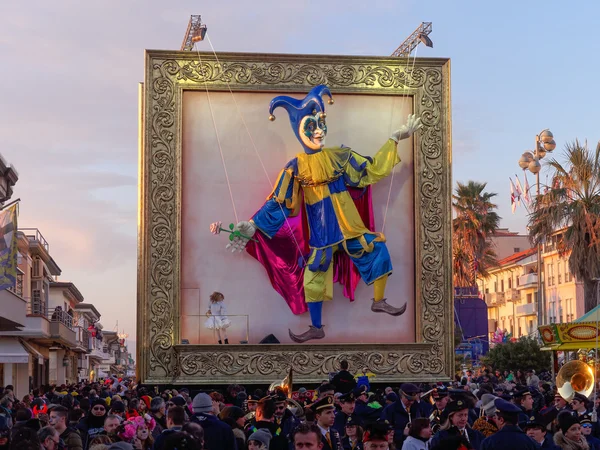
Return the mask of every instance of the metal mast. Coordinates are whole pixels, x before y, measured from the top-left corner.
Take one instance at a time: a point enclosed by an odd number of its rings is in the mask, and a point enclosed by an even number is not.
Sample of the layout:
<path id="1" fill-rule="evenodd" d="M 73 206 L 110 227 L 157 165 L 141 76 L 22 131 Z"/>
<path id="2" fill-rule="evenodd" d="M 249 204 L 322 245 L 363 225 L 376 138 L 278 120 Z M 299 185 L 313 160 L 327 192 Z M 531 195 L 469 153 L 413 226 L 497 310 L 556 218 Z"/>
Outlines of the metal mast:
<path id="1" fill-rule="evenodd" d="M 183 42 L 181 47 L 181 51 L 192 51 L 194 43 L 203 40 L 205 36 L 207 30 L 207 26 L 201 23 L 201 15 L 191 15 Z"/>
<path id="2" fill-rule="evenodd" d="M 412 52 L 417 46 L 421 42 L 428 47 L 433 47 L 433 43 L 428 36 L 432 31 L 432 22 L 423 22 L 400 46 L 393 52 L 392 57 L 409 57 Z"/>

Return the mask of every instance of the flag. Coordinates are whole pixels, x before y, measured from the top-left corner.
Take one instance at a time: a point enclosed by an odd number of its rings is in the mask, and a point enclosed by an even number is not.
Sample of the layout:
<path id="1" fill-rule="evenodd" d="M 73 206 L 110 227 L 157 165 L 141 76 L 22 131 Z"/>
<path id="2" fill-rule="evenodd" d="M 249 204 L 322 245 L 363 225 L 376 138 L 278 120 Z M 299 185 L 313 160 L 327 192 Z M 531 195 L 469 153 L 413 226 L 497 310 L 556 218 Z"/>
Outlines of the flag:
<path id="1" fill-rule="evenodd" d="M 518 175 L 515 174 L 516 179 L 515 184 L 515 190 L 517 198 L 517 201 L 519 204 L 523 196 L 523 189 L 519 179 L 518 180 Z M 524 201 L 523 201 L 524 203 L 526 202 Z"/>
<path id="2" fill-rule="evenodd" d="M 530 187 L 527 179 L 526 172 L 524 169 L 524 175 L 525 183 L 524 190 L 524 194 L 523 198 L 525 203 L 528 205 L 530 205 L 531 204 Z"/>
<path id="3" fill-rule="evenodd" d="M 14 287 L 16 282 L 18 249 L 17 244 L 17 205 L 15 204 L 0 212 L 0 290 L 2 290 Z"/>
<path id="4" fill-rule="evenodd" d="M 510 182 L 511 205 L 512 212 L 514 215 L 517 206 L 517 202 L 515 192 L 515 187 L 511 178 L 509 178 Z"/>

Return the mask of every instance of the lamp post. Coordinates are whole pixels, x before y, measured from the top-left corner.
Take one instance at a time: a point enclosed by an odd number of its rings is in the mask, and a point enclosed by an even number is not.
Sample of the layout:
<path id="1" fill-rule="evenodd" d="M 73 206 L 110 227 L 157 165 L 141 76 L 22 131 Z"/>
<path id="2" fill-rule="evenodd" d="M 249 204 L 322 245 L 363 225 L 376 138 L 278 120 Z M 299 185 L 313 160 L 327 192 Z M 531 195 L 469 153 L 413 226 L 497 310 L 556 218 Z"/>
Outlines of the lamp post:
<path id="1" fill-rule="evenodd" d="M 539 173 L 541 169 L 541 165 L 540 160 L 544 158 L 548 152 L 552 152 L 556 146 L 553 135 L 549 129 L 544 129 L 535 136 L 535 146 L 533 151 L 528 151 L 524 152 L 518 162 L 519 166 L 524 170 L 528 170 L 536 176 L 536 198 L 539 198 L 540 192 L 540 182 Z M 536 301 L 538 326 L 546 323 L 544 312 L 545 310 L 545 297 L 542 293 L 542 272 L 541 249 L 541 244 L 537 244 L 537 270 L 538 274 L 537 287 L 538 289 Z"/>

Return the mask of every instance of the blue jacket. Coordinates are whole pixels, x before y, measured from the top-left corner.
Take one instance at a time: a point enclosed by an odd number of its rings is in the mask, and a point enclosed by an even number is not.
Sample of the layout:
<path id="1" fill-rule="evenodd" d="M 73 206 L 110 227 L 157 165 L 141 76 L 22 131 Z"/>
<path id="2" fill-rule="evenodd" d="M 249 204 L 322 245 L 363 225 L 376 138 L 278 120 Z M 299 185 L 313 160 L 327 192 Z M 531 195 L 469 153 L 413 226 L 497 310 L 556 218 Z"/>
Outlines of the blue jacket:
<path id="1" fill-rule="evenodd" d="M 483 434 L 476 430 L 467 427 L 466 430 L 468 440 L 472 447 L 476 450 L 480 450 L 482 443 L 485 438 Z M 449 436 L 456 435 L 460 434 L 457 428 L 453 427 L 447 430 L 442 430 L 437 433 L 432 439 L 430 444 L 430 448 L 435 447 L 440 441 Z"/>
<path id="2" fill-rule="evenodd" d="M 387 420 L 394 428 L 394 442 L 397 448 L 401 449 L 403 443 L 406 437 L 404 434 L 404 430 L 409 422 L 414 419 L 422 417 L 419 405 L 414 402 L 410 409 L 410 417 L 400 399 L 399 400 L 385 407 L 381 415 L 381 420 Z"/>
<path id="3" fill-rule="evenodd" d="M 597 438 L 591 435 L 585 437 L 588 443 L 590 450 L 600 450 L 600 439 Z"/>
<path id="4" fill-rule="evenodd" d="M 335 416 L 335 420 L 332 428 L 336 429 L 341 436 L 345 436 L 345 427 L 349 416 L 341 411 L 338 411 Z M 351 416 L 355 424 L 361 426 L 363 425 L 362 421 L 355 412 Z"/>
<path id="5" fill-rule="evenodd" d="M 204 448 L 207 450 L 237 450 L 237 444 L 232 430 L 230 426 L 223 422 L 213 415 L 201 413 L 197 413 L 191 417 L 191 421 L 200 424 L 204 431 Z"/>
<path id="6" fill-rule="evenodd" d="M 513 450 L 536 450 L 540 447 L 530 438 L 516 425 L 505 425 L 504 427 L 494 434 L 483 441 L 480 450 L 504 450 L 508 449 Z"/>

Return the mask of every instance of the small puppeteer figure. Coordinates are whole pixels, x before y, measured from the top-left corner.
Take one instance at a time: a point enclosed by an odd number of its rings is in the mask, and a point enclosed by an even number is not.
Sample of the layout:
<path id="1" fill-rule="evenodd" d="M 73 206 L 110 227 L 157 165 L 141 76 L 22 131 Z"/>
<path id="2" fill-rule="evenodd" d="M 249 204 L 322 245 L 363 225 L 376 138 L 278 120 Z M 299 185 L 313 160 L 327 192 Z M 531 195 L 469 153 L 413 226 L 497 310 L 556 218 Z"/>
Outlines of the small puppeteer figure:
<path id="1" fill-rule="evenodd" d="M 205 327 L 211 330 L 215 330 L 217 335 L 219 344 L 226 343 L 224 344 L 229 344 L 227 336 L 226 329 L 231 325 L 231 321 L 226 317 L 226 308 L 224 302 L 224 295 L 219 292 L 213 292 L 210 297 L 210 303 L 209 308 L 206 314 L 208 318 L 205 323 Z"/>

